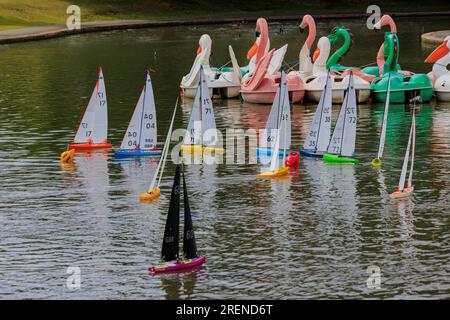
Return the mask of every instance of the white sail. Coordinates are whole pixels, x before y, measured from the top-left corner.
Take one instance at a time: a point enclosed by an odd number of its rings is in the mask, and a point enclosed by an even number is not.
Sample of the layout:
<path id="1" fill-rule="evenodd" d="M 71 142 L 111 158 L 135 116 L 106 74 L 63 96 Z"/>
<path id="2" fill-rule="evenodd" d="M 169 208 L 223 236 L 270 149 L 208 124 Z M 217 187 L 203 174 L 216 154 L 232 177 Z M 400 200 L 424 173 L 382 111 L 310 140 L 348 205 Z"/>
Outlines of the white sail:
<path id="1" fill-rule="evenodd" d="M 280 91 L 280 95 L 282 95 L 282 101 L 280 113 L 280 144 L 279 149 L 285 151 L 290 149 L 291 141 L 291 123 L 290 104 L 286 76 L 284 71 L 282 71 L 281 74 L 280 86 L 281 90 Z"/>
<path id="2" fill-rule="evenodd" d="M 384 149 L 385 140 L 387 127 L 387 122 L 389 106 L 390 94 L 390 76 L 389 74 L 388 83 L 387 93 L 384 111 L 381 134 L 380 137 L 378 153 L 377 158 L 381 159 Z"/>
<path id="3" fill-rule="evenodd" d="M 157 186 L 158 188 L 160 183 L 164 169 L 164 167 L 166 160 L 169 148 L 172 133 L 173 125 L 177 109 L 178 102 L 178 98 L 177 98 L 174 109 L 171 121 L 169 127 L 167 136 L 164 145 L 161 157 L 156 170 L 154 174 L 149 188 L 149 192 L 153 190 L 155 187 L 158 174 L 159 173 L 158 185 Z"/>
<path id="4" fill-rule="evenodd" d="M 348 157 L 352 157 L 354 153 L 355 149 L 356 136 L 357 118 L 357 105 L 355 89 L 353 80 L 353 76 L 351 73 L 349 82 L 348 97 L 345 112 L 344 126 L 343 135 L 342 147 L 340 152 L 342 156 Z"/>
<path id="5" fill-rule="evenodd" d="M 332 102 L 332 88 L 331 77 L 328 73 L 326 82 L 315 113 L 313 119 L 311 126 L 308 132 L 308 135 L 303 146 L 303 149 L 310 150 L 322 152 L 326 151 L 330 140 L 331 130 Z"/>
<path id="6" fill-rule="evenodd" d="M 97 143 L 104 143 L 107 139 L 107 106 L 106 93 L 102 69 L 100 68 L 98 79 L 95 87 L 93 91 L 87 107 L 74 139 L 74 143 L 84 143 L 88 142 Z"/>
<path id="7" fill-rule="evenodd" d="M 352 74 L 350 74 L 349 86 L 345 95 L 333 133 L 328 147 L 327 152 L 333 154 L 337 154 L 349 157 L 353 156 L 355 147 L 356 135 L 357 114 L 356 105 L 356 97 Z"/>
<path id="8" fill-rule="evenodd" d="M 183 142 L 183 144 L 188 145 L 202 145 L 201 117 L 200 106 L 200 96 L 201 86 L 198 86 L 194 100 L 187 129 Z"/>
<path id="9" fill-rule="evenodd" d="M 203 68 L 201 68 L 200 73 L 200 79 L 201 83 L 200 88 L 201 118 L 202 136 L 202 141 L 204 146 L 217 146 L 218 142 L 218 136 L 214 114 L 214 110 L 207 83 Z"/>
<path id="10" fill-rule="evenodd" d="M 405 154 L 400 178 L 398 187 L 401 192 L 402 190 L 403 192 L 405 183 L 407 170 L 409 159 L 411 145 L 412 137 L 414 129 L 414 127 L 412 124 L 410 131 L 407 147 Z"/>
<path id="11" fill-rule="evenodd" d="M 121 145 L 121 149 L 134 149 L 139 148 L 144 150 L 155 149 L 157 142 L 157 136 L 156 113 L 151 80 L 149 73 L 147 73 L 146 83 L 142 91 L 134 111 Z"/>
<path id="12" fill-rule="evenodd" d="M 411 151 L 411 162 L 409 175 L 408 182 L 407 186 L 410 187 L 412 186 L 412 181 L 414 164 L 415 148 L 415 136 L 416 132 L 415 117 L 415 110 L 413 110 L 412 121 L 412 132 Z"/>
<path id="13" fill-rule="evenodd" d="M 280 135 L 280 131 L 279 130 L 275 130 L 275 144 L 273 150 L 272 156 L 270 164 L 270 168 L 269 170 L 273 172 L 279 168 L 279 157 L 278 152 L 279 154 Z"/>
<path id="14" fill-rule="evenodd" d="M 266 126 L 260 137 L 259 142 L 259 148 L 266 148 L 270 149 L 274 148 L 275 144 L 276 131 L 278 128 L 280 100 L 280 86 L 276 92 L 276 93 L 268 119 L 266 123 Z"/>
<path id="15" fill-rule="evenodd" d="M 150 75 L 148 71 L 147 73 L 143 109 L 141 120 L 141 130 L 139 144 L 141 149 L 146 150 L 152 149 L 156 148 L 157 144 L 157 128 L 156 113 L 154 97 L 152 85 Z"/>

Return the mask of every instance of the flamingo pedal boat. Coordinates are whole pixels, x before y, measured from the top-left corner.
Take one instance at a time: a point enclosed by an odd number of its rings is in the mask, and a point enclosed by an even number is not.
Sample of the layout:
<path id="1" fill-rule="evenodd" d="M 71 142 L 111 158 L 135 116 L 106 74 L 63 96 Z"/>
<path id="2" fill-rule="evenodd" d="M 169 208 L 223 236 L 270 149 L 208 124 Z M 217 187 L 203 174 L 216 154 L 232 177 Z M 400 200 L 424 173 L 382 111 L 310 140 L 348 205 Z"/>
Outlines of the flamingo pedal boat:
<path id="1" fill-rule="evenodd" d="M 193 268 L 204 264 L 206 260 L 206 256 L 201 256 L 199 257 L 187 260 L 178 260 L 173 262 L 169 262 L 153 266 L 148 269 L 151 275 L 152 274 L 163 273 L 180 271 Z"/>

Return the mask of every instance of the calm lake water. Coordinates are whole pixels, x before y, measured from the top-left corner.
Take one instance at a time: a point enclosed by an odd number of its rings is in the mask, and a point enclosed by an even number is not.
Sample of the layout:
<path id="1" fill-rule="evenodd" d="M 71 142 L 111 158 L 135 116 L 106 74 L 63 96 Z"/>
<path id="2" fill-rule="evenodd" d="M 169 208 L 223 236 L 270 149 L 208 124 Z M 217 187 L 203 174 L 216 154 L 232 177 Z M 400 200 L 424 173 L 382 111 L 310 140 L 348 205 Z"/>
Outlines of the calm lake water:
<path id="1" fill-rule="evenodd" d="M 175 165 L 169 162 L 162 183 L 162 196 L 156 204 L 140 203 L 137 196 L 146 190 L 157 164 L 157 159 L 118 161 L 109 153 L 77 154 L 75 167 L 61 167 L 58 156 L 72 139 L 97 77 L 98 65 L 104 68 L 109 108 L 109 138 L 115 147 L 119 145 L 145 79 L 145 68 L 151 68 L 157 106 L 159 142 L 164 140 L 182 74 L 189 72 L 200 35 L 208 32 L 213 40 L 212 66 L 219 66 L 229 61 L 227 45 L 232 44 L 240 64 L 244 65 L 246 52 L 254 40 L 254 24 L 146 29 L 87 34 L 36 42 L 0 46 L 0 181 L 0 298 L 128 299 L 349 298 L 450 298 L 449 210 L 450 204 L 450 104 L 432 102 L 418 106 L 414 197 L 408 201 L 390 202 L 388 195 L 397 185 L 410 128 L 411 110 L 409 106 L 391 106 L 384 161 L 381 170 L 373 170 L 370 163 L 377 150 L 383 108 L 381 104 L 359 105 L 356 153 L 361 162 L 358 166 L 329 166 L 313 159 L 302 158 L 298 172 L 280 180 L 260 180 L 255 177 L 261 166 L 253 164 L 187 165 L 185 169 L 199 252 L 208 256 L 206 266 L 194 272 L 157 276 L 147 275 L 148 266 L 158 261 Z M 400 63 L 404 69 L 427 73 L 432 67 L 422 62 L 432 48 L 421 48 L 420 33 L 450 27 L 448 18 L 397 19 L 401 44 Z M 359 66 L 374 62 L 384 33 L 367 30 L 364 21 L 318 21 L 318 36 L 326 35 L 336 25 L 348 26 L 356 37 L 352 50 L 343 60 L 344 65 Z M 237 100 L 214 102 L 218 128 L 263 128 L 271 106 L 242 104 Z M 290 43 L 285 61 L 295 60 L 306 36 L 299 32 L 297 24 L 275 23 L 269 25 L 272 48 Z M 303 142 L 315 109 L 314 104 L 292 106 L 293 145 L 298 149 Z M 66 289 L 67 268 L 71 266 L 81 268 L 81 289 L 73 291 Z M 381 290 L 367 288 L 367 268 L 372 265 L 381 268 Z M 174 128 L 186 128 L 190 109 L 188 102 L 180 108 Z M 336 119 L 339 106 L 335 105 L 333 114 Z"/>

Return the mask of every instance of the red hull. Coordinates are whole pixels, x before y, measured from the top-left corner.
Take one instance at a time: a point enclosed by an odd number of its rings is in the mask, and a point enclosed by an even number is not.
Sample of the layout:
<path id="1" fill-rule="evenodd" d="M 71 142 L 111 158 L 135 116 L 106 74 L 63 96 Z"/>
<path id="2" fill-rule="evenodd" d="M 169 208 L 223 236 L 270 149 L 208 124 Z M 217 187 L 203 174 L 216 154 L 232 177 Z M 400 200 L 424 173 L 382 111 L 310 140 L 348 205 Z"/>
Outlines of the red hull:
<path id="1" fill-rule="evenodd" d="M 171 262 L 160 265 L 153 266 L 148 269 L 151 274 L 180 271 L 193 268 L 201 265 L 205 263 L 206 259 L 205 255 L 200 257 L 184 261 Z"/>
<path id="2" fill-rule="evenodd" d="M 109 143 L 101 143 L 97 144 L 93 143 L 73 143 L 75 144 L 70 144 L 68 148 L 71 149 L 82 150 L 101 149 L 112 148 L 112 145 Z"/>

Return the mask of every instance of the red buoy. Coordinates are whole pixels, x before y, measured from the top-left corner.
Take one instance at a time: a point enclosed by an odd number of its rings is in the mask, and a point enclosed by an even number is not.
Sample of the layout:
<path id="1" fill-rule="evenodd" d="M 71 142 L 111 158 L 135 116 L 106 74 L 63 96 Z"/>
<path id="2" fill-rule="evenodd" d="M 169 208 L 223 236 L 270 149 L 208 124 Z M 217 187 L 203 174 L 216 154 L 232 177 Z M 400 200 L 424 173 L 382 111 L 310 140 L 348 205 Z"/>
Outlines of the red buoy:
<path id="1" fill-rule="evenodd" d="M 299 152 L 295 151 L 291 151 L 285 160 L 285 166 L 291 168 L 298 168 L 300 159 L 300 155 Z"/>

